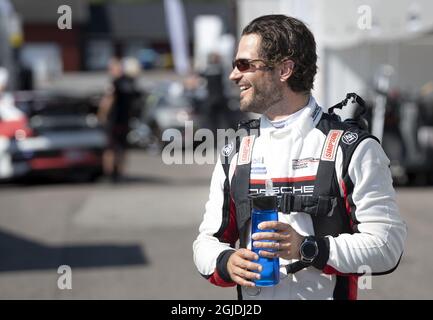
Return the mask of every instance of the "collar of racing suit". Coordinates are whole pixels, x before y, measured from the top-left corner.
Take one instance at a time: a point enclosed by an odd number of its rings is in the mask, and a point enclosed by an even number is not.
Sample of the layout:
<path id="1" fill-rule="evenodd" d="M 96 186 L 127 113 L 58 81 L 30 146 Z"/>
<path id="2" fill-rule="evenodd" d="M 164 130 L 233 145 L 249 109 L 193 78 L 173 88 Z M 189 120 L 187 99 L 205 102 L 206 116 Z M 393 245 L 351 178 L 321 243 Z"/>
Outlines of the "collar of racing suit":
<path id="1" fill-rule="evenodd" d="M 281 121 L 270 121 L 264 114 L 260 119 L 260 135 L 271 135 L 276 137 L 286 135 L 290 133 L 305 137 L 307 133 L 311 131 L 317 124 L 323 111 L 321 107 L 317 103 L 313 96 L 310 96 L 308 104 L 298 111 L 290 115 L 285 119 Z"/>

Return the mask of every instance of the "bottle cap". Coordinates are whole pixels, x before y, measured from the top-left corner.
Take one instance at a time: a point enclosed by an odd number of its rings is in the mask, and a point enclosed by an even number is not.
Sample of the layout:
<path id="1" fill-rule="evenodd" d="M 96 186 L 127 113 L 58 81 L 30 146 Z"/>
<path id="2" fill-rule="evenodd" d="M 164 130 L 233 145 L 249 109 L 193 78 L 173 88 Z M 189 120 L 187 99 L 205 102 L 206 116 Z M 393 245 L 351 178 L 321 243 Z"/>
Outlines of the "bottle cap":
<path id="1" fill-rule="evenodd" d="M 273 187 L 273 183 L 272 179 L 266 179 L 265 184 L 265 195 L 273 195 L 274 193 Z"/>
<path id="2" fill-rule="evenodd" d="M 256 210 L 276 210 L 277 208 L 277 196 L 275 195 L 254 194 L 253 194 L 249 195 L 250 200 L 251 198 L 252 204 L 252 208 Z"/>

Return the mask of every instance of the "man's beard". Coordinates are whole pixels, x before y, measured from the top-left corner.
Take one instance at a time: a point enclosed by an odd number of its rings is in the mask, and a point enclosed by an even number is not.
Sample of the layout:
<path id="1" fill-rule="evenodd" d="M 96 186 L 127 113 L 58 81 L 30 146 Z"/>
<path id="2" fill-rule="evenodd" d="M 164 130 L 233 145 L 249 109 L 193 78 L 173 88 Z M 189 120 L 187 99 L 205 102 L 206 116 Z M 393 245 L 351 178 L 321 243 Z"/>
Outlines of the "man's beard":
<path id="1" fill-rule="evenodd" d="M 240 110 L 244 112 L 252 112 L 256 113 L 263 114 L 272 106 L 278 102 L 282 99 L 282 94 L 279 88 L 272 87 L 270 83 L 267 83 L 266 86 L 262 86 L 261 88 L 257 88 L 257 86 L 252 86 L 251 90 L 253 90 L 252 95 L 248 100 L 245 98 L 241 99 L 240 104 Z"/>

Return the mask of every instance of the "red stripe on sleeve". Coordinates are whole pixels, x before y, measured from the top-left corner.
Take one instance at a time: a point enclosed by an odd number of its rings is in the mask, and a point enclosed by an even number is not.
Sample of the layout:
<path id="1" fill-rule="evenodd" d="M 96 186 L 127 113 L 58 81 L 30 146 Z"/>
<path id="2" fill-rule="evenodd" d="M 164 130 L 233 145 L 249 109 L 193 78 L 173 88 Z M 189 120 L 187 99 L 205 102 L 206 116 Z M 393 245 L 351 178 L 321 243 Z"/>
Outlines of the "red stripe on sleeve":
<path id="1" fill-rule="evenodd" d="M 341 184 L 342 190 L 343 188 L 344 199 L 346 210 L 347 216 L 348 214 L 349 222 L 350 226 L 353 231 L 353 226 L 354 224 L 351 215 L 351 208 L 350 204 L 348 200 L 347 187 L 344 181 L 342 181 Z"/>
<path id="2" fill-rule="evenodd" d="M 358 286 L 358 276 L 352 276 L 354 275 L 350 276 L 349 277 L 349 288 L 348 299 L 351 300 L 357 300 Z"/>
<path id="3" fill-rule="evenodd" d="M 322 269 L 323 273 L 330 275 L 340 275 L 342 276 L 347 275 L 339 271 L 328 265 L 327 264 L 323 270 Z"/>
<path id="4" fill-rule="evenodd" d="M 212 275 L 208 280 L 213 284 L 217 286 L 224 287 L 231 287 L 236 285 L 236 283 L 231 281 L 232 282 L 227 282 L 221 278 L 216 269 Z"/>

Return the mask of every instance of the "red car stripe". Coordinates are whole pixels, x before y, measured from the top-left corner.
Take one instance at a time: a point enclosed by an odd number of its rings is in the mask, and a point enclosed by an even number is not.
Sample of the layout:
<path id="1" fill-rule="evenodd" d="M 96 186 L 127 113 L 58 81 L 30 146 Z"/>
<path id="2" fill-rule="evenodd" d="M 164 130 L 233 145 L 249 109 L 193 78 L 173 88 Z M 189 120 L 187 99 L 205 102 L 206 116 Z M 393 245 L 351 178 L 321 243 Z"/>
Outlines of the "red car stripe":
<path id="1" fill-rule="evenodd" d="M 0 136 L 5 136 L 10 138 L 14 137 L 17 130 L 22 130 L 25 132 L 26 136 L 28 136 L 32 135 L 32 131 L 31 130 L 27 125 L 27 118 L 23 117 L 15 120 L 1 121 L 0 122 Z"/>
<path id="2" fill-rule="evenodd" d="M 63 168 L 67 168 L 76 165 L 98 165 L 100 161 L 98 157 L 92 154 L 88 153 L 83 159 L 77 160 L 73 160 L 69 159 L 65 156 L 40 158 L 37 158 L 30 160 L 30 167 L 35 170 L 59 169 Z"/>

